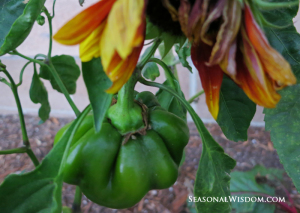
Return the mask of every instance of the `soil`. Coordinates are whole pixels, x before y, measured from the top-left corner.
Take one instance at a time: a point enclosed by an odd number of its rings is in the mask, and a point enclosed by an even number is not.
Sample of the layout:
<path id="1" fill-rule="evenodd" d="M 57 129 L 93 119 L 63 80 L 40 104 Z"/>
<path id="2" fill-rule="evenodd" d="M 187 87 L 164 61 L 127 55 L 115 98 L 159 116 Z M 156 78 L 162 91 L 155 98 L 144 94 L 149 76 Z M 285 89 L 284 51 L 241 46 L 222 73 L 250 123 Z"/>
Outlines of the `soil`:
<path id="1" fill-rule="evenodd" d="M 151 213 L 179 213 L 189 212 L 186 201 L 188 196 L 192 195 L 193 187 L 199 160 L 201 155 L 202 147 L 201 139 L 194 124 L 189 123 L 190 133 L 190 140 L 186 150 L 186 157 L 185 161 L 180 169 L 180 173 L 177 181 L 173 186 L 168 189 L 162 190 L 152 190 L 135 206 L 129 209 L 123 210 L 117 210 L 105 208 L 91 202 L 87 198 L 83 197 L 82 208 L 82 213 L 128 213 L 132 212 Z M 276 168 L 283 169 L 276 152 L 270 139 L 269 133 L 260 127 L 250 127 L 248 133 L 248 141 L 237 143 L 227 140 L 217 124 L 208 124 L 206 126 L 216 141 L 224 148 L 225 152 L 238 162 L 234 170 L 243 171 L 249 170 L 258 164 L 264 165 L 268 168 Z M 53 146 L 53 140 L 56 133 L 59 129 L 72 119 L 66 118 L 51 118 L 39 126 L 39 118 L 32 116 L 26 115 L 25 120 L 29 138 L 33 152 L 35 153 L 39 160 L 43 159 Z M 18 116 L 16 115 L 0 115 L 0 149 L 5 150 L 22 146 L 22 139 Z M 34 166 L 26 154 L 12 154 L 8 155 L 0 155 L 0 182 L 2 182 L 6 176 L 12 173 L 16 174 L 33 170 Z M 291 180 L 286 174 L 283 183 L 294 200 L 297 210 L 300 206 L 300 197 Z M 65 184 L 63 190 L 63 204 L 71 207 L 74 196 L 75 187 L 70 185 Z M 286 196 L 286 193 L 278 189 L 275 196 Z M 285 212 L 278 207 L 276 207 L 276 212 Z"/>

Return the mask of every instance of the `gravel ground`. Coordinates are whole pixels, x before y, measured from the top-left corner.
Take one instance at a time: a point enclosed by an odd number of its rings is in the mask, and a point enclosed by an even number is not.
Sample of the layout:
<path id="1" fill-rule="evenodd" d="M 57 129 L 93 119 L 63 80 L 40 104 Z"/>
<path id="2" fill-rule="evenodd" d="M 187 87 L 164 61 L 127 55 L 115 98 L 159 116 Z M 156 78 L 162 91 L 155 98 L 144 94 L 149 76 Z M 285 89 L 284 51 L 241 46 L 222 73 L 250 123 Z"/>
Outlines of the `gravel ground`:
<path id="1" fill-rule="evenodd" d="M 190 124 L 190 140 L 186 150 L 186 159 L 180 170 L 180 173 L 177 181 L 171 188 L 163 190 L 152 190 L 135 206 L 129 209 L 123 210 L 116 210 L 104 208 L 93 203 L 84 197 L 82 204 L 82 209 L 83 213 L 117 213 L 137 212 L 148 213 L 178 213 L 189 212 L 186 205 L 187 196 L 192 194 L 195 177 L 202 148 L 201 140 L 194 124 Z M 270 139 L 269 133 L 264 131 L 265 128 L 251 127 L 248 132 L 248 141 L 236 143 L 226 139 L 219 127 L 215 124 L 208 124 L 207 127 L 217 142 L 224 148 L 225 152 L 237 161 L 237 165 L 234 170 L 245 171 L 249 170 L 259 163 L 269 168 L 277 168 L 284 169 L 280 163 L 276 152 Z M 53 140 L 56 133 L 61 127 L 70 121 L 70 119 L 55 118 L 51 118 L 41 125 L 38 125 L 39 118 L 26 115 L 25 120 L 32 148 L 39 160 L 42 160 L 45 155 L 50 151 L 53 145 Z M 18 147 L 22 145 L 21 138 L 21 133 L 18 116 L 16 115 L 0 115 L 0 149 L 4 150 Z M 13 154 L 9 155 L 0 155 L 0 183 L 9 173 L 18 173 L 32 170 L 34 166 L 26 154 Z M 295 202 L 297 209 L 300 205 L 300 197 L 288 176 L 285 174 L 284 184 L 290 193 Z M 74 186 L 65 184 L 63 191 L 63 201 L 64 205 L 71 206 L 74 196 Z M 277 196 L 286 196 L 283 191 L 277 190 Z M 285 212 L 277 208 L 275 212 Z"/>

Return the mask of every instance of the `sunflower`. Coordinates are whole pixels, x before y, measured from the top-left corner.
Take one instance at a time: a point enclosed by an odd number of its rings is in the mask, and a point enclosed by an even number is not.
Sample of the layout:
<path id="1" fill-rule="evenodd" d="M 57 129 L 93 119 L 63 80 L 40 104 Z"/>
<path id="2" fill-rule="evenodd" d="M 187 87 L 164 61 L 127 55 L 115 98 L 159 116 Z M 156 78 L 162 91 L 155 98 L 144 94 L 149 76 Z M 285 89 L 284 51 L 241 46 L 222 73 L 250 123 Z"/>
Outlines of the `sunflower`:
<path id="1" fill-rule="evenodd" d="M 251 2 L 235 0 L 219 0 L 215 1 L 209 0 L 180 0 L 180 6 L 174 10 L 173 1 L 164 0 L 166 5 L 172 18 L 179 21 L 182 30 L 192 43 L 191 52 L 192 60 L 199 73 L 202 85 L 206 95 L 206 100 L 209 110 L 215 119 L 217 119 L 219 108 L 219 95 L 224 73 L 239 85 L 253 102 L 264 107 L 273 108 L 281 98 L 277 91 L 285 87 L 296 83 L 296 79 L 289 64 L 275 49 L 271 47 L 263 31 L 257 22 L 252 12 L 251 7 L 258 11 L 254 4 L 250 5 Z M 261 18 L 262 16 L 257 17 L 257 19 Z"/>
<path id="2" fill-rule="evenodd" d="M 114 84 L 106 91 L 109 93 L 116 93 L 127 81 L 135 69 L 144 42 L 146 21 L 145 15 L 145 11 L 147 0 L 102 0 L 83 11 L 76 16 L 61 28 L 53 37 L 59 43 L 67 45 L 73 45 L 80 44 L 80 57 L 83 62 L 91 61 L 95 57 L 101 57 L 103 68 L 107 75 Z"/>

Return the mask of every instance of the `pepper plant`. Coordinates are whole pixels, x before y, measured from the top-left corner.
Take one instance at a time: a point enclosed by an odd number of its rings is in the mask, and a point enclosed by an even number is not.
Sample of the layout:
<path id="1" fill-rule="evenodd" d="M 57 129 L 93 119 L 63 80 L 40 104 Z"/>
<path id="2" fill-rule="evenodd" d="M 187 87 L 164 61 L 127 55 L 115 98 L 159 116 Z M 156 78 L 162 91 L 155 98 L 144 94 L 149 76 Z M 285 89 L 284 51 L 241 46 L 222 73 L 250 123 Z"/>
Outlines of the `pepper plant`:
<path id="1" fill-rule="evenodd" d="M 23 146 L 8 150 L 1 150 L 0 154 L 27 153 L 36 167 L 32 172 L 8 175 L 0 186 L 0 212 L 62 212 L 62 187 L 64 182 L 77 186 L 72 212 L 80 212 L 82 193 L 97 204 L 113 208 L 127 208 L 137 204 L 149 190 L 168 188 L 176 181 L 178 170 L 189 136 L 186 115 L 190 114 L 202 138 L 203 148 L 194 187 L 194 197 L 228 197 L 230 193 L 230 173 L 236 163 L 212 137 L 190 104 L 202 91 L 187 101 L 182 93 L 175 64 L 181 63 L 187 70 L 192 71 L 187 59 L 190 55 L 199 74 L 209 110 L 228 139 L 236 142 L 247 140 L 247 130 L 256 110 L 256 104 L 264 107 L 266 127 L 271 133 L 272 140 L 286 171 L 293 181 L 297 189 L 300 190 L 300 173 L 299 108 L 299 84 L 300 38 L 292 22 L 298 10 L 298 2 L 289 1 L 235 0 L 102 0 L 85 9 L 67 23 L 53 36 L 52 21 L 55 17 L 55 0 L 50 12 L 44 5 L 46 0 L 5 0 L 0 2 L 0 57 L 8 53 L 28 60 L 20 72 L 20 82 L 16 83 L 5 64 L 0 62 L 1 82 L 10 87 L 14 96 L 18 110 L 23 138 Z M 33 66 L 33 75 L 29 95 L 32 101 L 41 105 L 38 114 L 42 122 L 47 120 L 51 111 L 47 91 L 41 79 L 49 80 L 54 89 L 64 94 L 77 118 L 59 131 L 55 138 L 53 148 L 40 163 L 30 147 L 22 108 L 17 89 L 23 83 L 23 72 L 31 62 Z M 47 54 L 37 53 L 32 59 L 16 50 L 28 36 L 35 23 L 43 25 L 46 18 L 49 24 L 49 48 Z M 76 64 L 74 58 L 68 55 L 52 56 L 53 39 L 65 45 L 80 44 L 81 70 Z M 90 103 L 81 113 L 70 97 L 76 90 L 76 81 L 82 72 Z M 231 202 L 200 202 L 195 204 L 198 212 L 231 212 Z M 160 89 L 156 94 L 146 91 L 139 93 L 134 90 L 137 82 Z M 167 80 L 162 84 L 154 82 L 159 75 L 158 64 L 164 71 Z M 178 61 L 171 55 L 174 48 L 178 53 Z M 155 58 L 154 54 L 158 48 L 162 58 Z M 141 54 L 142 48 L 146 45 L 150 46 Z M 84 6 L 84 1 L 80 0 L 79 4 Z"/>

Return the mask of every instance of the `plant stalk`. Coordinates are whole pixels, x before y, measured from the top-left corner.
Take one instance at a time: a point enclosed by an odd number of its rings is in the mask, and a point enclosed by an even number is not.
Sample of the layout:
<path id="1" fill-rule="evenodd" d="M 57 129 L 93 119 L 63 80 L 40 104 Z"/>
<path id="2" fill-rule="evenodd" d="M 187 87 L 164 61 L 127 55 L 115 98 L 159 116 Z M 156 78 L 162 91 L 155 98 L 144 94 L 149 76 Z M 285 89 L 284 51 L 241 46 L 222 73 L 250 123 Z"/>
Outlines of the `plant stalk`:
<path id="1" fill-rule="evenodd" d="M 11 89 L 13 93 L 18 110 L 22 134 L 23 143 L 26 148 L 26 152 L 31 159 L 35 166 L 37 166 L 39 165 L 39 161 L 38 160 L 32 151 L 30 147 L 30 145 L 27 133 L 25 121 L 23 112 L 17 89 L 17 87 L 13 79 L 6 69 L 3 70 L 4 73 L 8 78 L 11 84 Z"/>
<path id="2" fill-rule="evenodd" d="M 82 192 L 79 186 L 76 186 L 75 197 L 74 196 L 74 201 L 72 205 L 72 213 L 81 213 L 81 204 L 82 196 Z"/>

